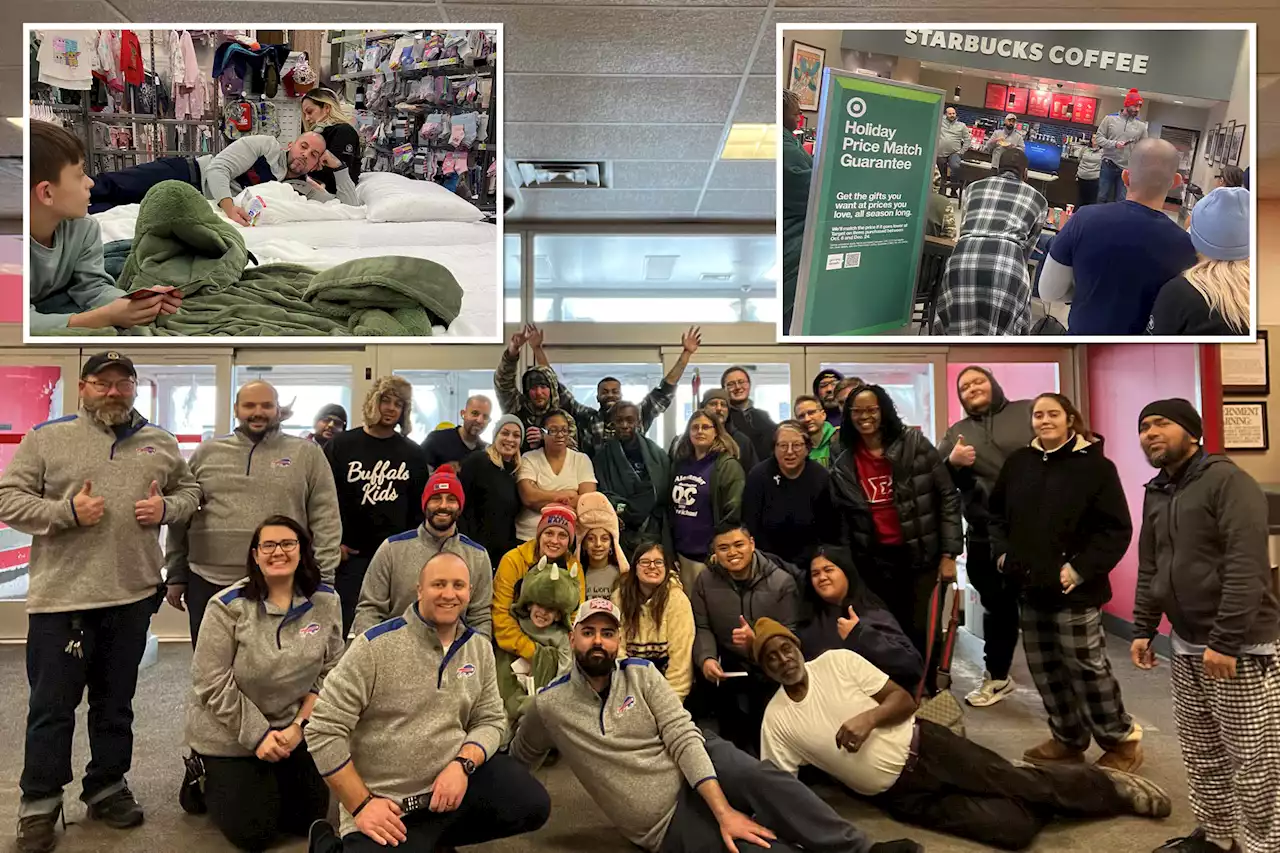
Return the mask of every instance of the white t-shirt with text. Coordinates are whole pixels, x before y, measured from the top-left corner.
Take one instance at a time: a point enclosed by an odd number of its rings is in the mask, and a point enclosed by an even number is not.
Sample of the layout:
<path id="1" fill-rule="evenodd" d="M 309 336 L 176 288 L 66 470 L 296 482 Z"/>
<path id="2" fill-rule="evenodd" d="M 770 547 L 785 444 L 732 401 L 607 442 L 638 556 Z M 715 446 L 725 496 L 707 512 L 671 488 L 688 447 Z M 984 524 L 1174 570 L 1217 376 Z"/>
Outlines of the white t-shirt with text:
<path id="1" fill-rule="evenodd" d="M 538 488 L 546 491 L 577 490 L 581 483 L 588 482 L 593 484 L 597 482 L 592 462 L 586 454 L 570 449 L 566 449 L 566 457 L 558 475 L 554 472 L 542 449 L 537 449 L 521 456 L 515 475 L 517 483 L 530 479 Z M 522 507 L 516 519 L 516 533 L 519 540 L 524 543 L 535 537 L 540 516 L 539 512 Z"/>

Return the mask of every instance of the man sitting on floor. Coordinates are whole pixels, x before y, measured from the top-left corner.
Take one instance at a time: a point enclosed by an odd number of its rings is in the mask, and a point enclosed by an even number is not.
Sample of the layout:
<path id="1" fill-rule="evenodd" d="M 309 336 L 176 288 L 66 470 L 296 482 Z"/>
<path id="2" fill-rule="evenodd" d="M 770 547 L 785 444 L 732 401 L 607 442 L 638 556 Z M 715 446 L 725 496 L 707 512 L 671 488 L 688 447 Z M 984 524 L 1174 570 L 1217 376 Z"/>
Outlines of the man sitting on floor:
<path id="1" fill-rule="evenodd" d="M 830 650 L 806 664 L 797 637 L 777 621 L 762 617 L 754 625 L 754 653 L 768 676 L 782 686 L 768 706 L 761 729 L 761 757 L 794 774 L 803 765 L 813 765 L 887 811 L 896 820 L 958 835 L 1000 849 L 1019 850 L 1029 847 L 1040 830 L 1052 817 L 1108 817 L 1127 814 L 1166 818 L 1172 809 L 1168 795 L 1153 783 L 1131 774 L 1085 765 L 1045 767 L 1016 766 L 987 749 L 927 720 L 917 719 L 914 698 L 858 654 L 844 649 Z"/>
<path id="2" fill-rule="evenodd" d="M 177 180 L 200 188 L 206 197 L 216 202 L 228 218 L 242 226 L 250 225 L 248 213 L 233 200 L 246 187 L 272 181 L 283 182 L 308 199 L 325 202 L 336 198 L 346 205 L 360 205 L 348 171 L 326 147 L 324 138 L 317 132 L 305 132 L 287 145 L 268 135 L 241 136 L 216 155 L 165 157 L 94 177 L 89 212 L 98 213 L 120 205 L 139 204 L 150 188 L 166 180 Z M 334 169 L 337 194 L 333 196 L 306 176 L 323 166 Z"/>
<path id="3" fill-rule="evenodd" d="M 829 853 L 915 853 L 923 849 L 913 841 L 873 843 L 796 779 L 748 756 L 714 735 L 702 735 L 663 676 L 648 660 L 626 659 L 618 663 L 620 613 L 608 599 L 591 599 L 579 607 L 571 637 L 575 663 L 572 669 L 539 692 L 518 727 L 510 754 L 531 768 L 539 765 L 554 746 L 584 787 L 629 841 L 653 853 L 700 853 L 717 849 L 744 850 L 766 848 L 785 853 L 799 849 Z"/>

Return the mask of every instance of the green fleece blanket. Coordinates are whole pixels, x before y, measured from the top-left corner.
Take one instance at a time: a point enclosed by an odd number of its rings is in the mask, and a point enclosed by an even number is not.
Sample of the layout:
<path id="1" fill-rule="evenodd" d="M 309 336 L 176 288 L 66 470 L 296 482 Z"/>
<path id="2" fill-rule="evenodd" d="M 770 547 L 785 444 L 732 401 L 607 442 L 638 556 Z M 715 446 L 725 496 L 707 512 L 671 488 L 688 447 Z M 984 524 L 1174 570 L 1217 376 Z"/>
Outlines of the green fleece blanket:
<path id="1" fill-rule="evenodd" d="M 321 272 L 300 265 L 283 263 L 245 268 L 249 259 L 240 228 L 217 214 L 195 187 L 179 181 L 166 181 L 150 189 L 140 207 L 132 248 L 117 282 L 121 289 L 131 292 L 164 285 L 176 286 L 183 294 L 182 308 L 174 315 L 161 315 L 153 324 L 115 333 L 146 336 L 431 336 L 433 325 L 450 325 L 461 311 L 462 289 L 452 274 L 442 265 L 420 258 L 389 256 L 356 259 Z"/>

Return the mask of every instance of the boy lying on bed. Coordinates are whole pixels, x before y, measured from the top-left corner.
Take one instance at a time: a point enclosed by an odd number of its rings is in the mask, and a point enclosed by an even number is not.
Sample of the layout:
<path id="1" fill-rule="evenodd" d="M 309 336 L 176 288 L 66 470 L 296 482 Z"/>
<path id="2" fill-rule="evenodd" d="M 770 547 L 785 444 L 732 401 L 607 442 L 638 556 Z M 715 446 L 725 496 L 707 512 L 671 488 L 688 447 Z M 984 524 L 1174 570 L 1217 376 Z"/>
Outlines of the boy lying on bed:
<path id="1" fill-rule="evenodd" d="M 91 195 L 90 213 L 98 213 L 120 205 L 140 203 L 151 187 L 165 180 L 179 180 L 199 188 L 206 197 L 216 202 L 228 218 L 242 226 L 251 224 L 246 211 L 236 205 L 233 199 L 246 187 L 270 181 L 284 182 L 304 197 L 322 202 L 337 198 L 343 205 L 360 205 L 350 174 L 332 153 L 327 152 L 323 136 L 315 132 L 306 132 L 287 144 L 267 135 L 250 135 L 239 138 L 216 155 L 166 157 L 96 176 Z M 322 166 L 335 169 L 336 196 L 306 177 Z"/>
<path id="2" fill-rule="evenodd" d="M 168 288 L 158 288 L 129 296 L 115 286 L 113 279 L 104 271 L 103 248 L 98 224 L 87 215 L 93 181 L 84 174 L 84 151 L 79 139 L 58 125 L 31 120 L 29 249 L 30 263 L 31 333 L 40 334 L 63 328 L 125 328 L 149 324 L 161 313 L 174 314 L 181 304 L 181 295 Z"/>

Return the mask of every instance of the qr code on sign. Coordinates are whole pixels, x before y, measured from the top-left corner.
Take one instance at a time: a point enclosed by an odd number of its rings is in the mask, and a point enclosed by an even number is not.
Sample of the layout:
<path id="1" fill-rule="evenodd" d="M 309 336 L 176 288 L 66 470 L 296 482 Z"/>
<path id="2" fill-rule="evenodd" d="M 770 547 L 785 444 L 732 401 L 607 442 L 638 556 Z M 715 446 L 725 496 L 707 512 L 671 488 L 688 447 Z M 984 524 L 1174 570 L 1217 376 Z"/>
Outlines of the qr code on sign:
<path id="1" fill-rule="evenodd" d="M 853 252 L 844 254 L 844 268 L 855 268 L 860 266 L 860 252 Z"/>

